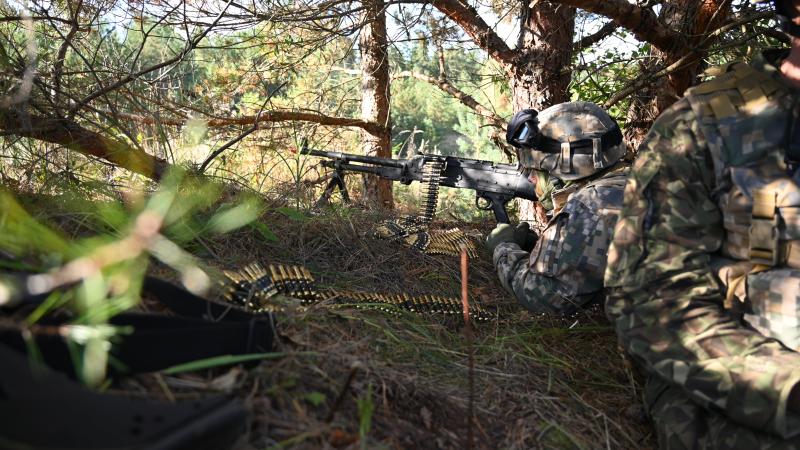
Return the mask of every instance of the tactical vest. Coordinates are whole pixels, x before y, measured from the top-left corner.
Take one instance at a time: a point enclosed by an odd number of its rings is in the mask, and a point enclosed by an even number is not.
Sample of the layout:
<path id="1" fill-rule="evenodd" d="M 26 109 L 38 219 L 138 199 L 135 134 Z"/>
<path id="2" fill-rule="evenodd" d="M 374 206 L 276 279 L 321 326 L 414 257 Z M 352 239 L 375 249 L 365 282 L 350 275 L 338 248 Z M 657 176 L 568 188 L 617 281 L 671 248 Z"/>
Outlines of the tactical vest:
<path id="1" fill-rule="evenodd" d="M 593 179 L 584 180 L 552 193 L 556 212 L 548 225 L 539 238 L 539 242 L 529 263 L 536 273 L 557 279 L 559 283 L 559 294 L 579 304 L 587 303 L 592 297 L 579 298 L 579 296 L 595 295 L 603 289 L 603 277 L 607 263 L 607 257 L 613 231 L 622 206 L 629 165 L 621 164 L 614 169 L 606 172 Z M 559 222 L 560 215 L 565 215 L 570 218 L 565 225 Z"/>
<path id="2" fill-rule="evenodd" d="M 800 194 L 799 175 L 788 176 L 784 160 L 785 136 L 788 120 L 792 114 L 792 96 L 788 88 L 770 75 L 743 63 L 735 63 L 722 68 L 722 75 L 689 90 L 686 97 L 699 120 L 700 129 L 707 140 L 713 161 L 716 183 L 712 195 L 722 213 L 725 235 L 719 254 L 712 258 L 712 265 L 726 293 L 725 306 L 733 313 L 739 315 L 762 334 L 779 339 L 789 348 L 800 349 Z"/>

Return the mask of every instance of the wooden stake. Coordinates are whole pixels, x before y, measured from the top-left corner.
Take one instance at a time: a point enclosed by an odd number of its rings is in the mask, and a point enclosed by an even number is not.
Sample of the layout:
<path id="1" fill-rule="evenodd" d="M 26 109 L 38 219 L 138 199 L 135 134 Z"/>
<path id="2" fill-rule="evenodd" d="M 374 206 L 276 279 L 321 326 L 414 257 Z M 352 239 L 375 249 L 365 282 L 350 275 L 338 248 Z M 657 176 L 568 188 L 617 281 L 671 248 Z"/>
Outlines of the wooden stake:
<path id="1" fill-rule="evenodd" d="M 468 254 L 466 246 L 461 244 L 461 278 L 463 315 L 465 323 L 465 334 L 467 342 L 468 358 L 468 408 L 466 426 L 467 424 L 467 441 L 465 446 L 467 450 L 472 450 L 474 446 L 473 415 L 474 417 L 474 352 L 473 339 L 469 311 L 468 286 Z"/>

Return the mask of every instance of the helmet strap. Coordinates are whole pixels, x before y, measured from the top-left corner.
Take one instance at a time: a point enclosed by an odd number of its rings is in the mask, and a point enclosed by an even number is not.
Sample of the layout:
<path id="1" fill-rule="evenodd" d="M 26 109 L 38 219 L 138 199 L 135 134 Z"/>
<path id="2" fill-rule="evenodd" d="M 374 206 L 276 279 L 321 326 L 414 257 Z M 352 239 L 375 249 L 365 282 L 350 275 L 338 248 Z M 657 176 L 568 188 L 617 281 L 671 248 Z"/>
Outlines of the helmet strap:
<path id="1" fill-rule="evenodd" d="M 598 138 L 592 138 L 592 150 L 593 164 L 595 169 L 599 169 L 603 168 L 602 143 L 602 139 Z"/>
<path id="2" fill-rule="evenodd" d="M 564 142 L 560 144 L 561 150 L 561 154 L 560 169 L 559 169 L 561 173 L 572 173 L 571 160 L 571 146 L 569 142 Z"/>

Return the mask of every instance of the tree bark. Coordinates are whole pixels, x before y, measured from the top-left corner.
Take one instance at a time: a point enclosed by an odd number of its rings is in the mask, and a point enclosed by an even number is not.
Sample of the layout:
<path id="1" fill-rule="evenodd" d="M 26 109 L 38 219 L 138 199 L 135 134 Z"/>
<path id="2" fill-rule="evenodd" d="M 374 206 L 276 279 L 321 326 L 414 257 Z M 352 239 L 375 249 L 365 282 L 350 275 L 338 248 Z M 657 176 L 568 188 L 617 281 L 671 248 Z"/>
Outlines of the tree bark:
<path id="1" fill-rule="evenodd" d="M 626 0 L 551 0 L 551 2 L 574 7 L 611 18 L 634 34 L 639 40 L 650 43 L 661 50 L 672 48 L 683 40 L 681 35 L 663 24 L 649 8 L 643 8 Z M 696 0 L 687 3 L 697 3 Z"/>
<path id="2" fill-rule="evenodd" d="M 460 0 L 431 0 L 431 4 L 461 27 L 466 34 L 469 35 L 476 45 L 483 49 L 494 59 L 508 69 L 513 65 L 516 52 L 507 46 L 504 40 L 485 22 L 476 9 L 472 7 Z"/>
<path id="3" fill-rule="evenodd" d="M 573 43 L 575 8 L 541 1 L 533 3 L 522 2 L 520 6 L 521 10 L 520 31 L 515 62 L 510 68 L 512 74 L 511 83 L 514 112 L 529 108 L 539 110 L 569 100 L 568 88 L 571 78 L 571 72 L 568 68 L 571 62 Z M 535 228 L 543 228 L 541 217 L 534 202 L 518 199 L 519 219 L 531 222 Z"/>
<path id="4" fill-rule="evenodd" d="M 517 48 L 517 53 L 510 68 L 512 74 L 511 83 L 514 111 L 530 108 L 539 110 L 569 100 L 568 88 L 572 73 L 568 69 L 572 55 L 575 9 L 571 7 L 541 1 L 532 3 L 533 7 L 524 1 L 520 6 L 521 10 L 520 31 Z"/>
<path id="5" fill-rule="evenodd" d="M 362 78 L 361 88 L 362 92 L 362 121 L 378 124 L 378 130 L 362 130 L 363 152 L 366 156 L 391 157 L 391 129 L 389 119 L 390 96 L 388 48 L 384 0 L 364 0 L 364 22 L 359 41 L 361 56 Z M 394 207 L 391 181 L 372 176 L 364 176 L 364 198 L 367 204 L 390 209 Z"/>
<path id="6" fill-rule="evenodd" d="M 625 136 L 627 141 L 634 149 L 638 148 L 655 119 L 667 108 L 680 98 L 686 89 L 696 82 L 698 74 L 699 64 L 712 41 L 706 38 L 710 32 L 722 25 L 730 14 L 730 0 L 671 0 L 664 3 L 658 19 L 674 33 L 688 37 L 682 40 L 676 40 L 673 45 L 652 48 L 650 58 L 643 64 L 641 70 L 644 77 L 648 76 L 687 56 L 692 56 L 681 68 L 672 72 L 667 77 L 659 77 L 649 82 L 633 96 L 627 116 Z"/>

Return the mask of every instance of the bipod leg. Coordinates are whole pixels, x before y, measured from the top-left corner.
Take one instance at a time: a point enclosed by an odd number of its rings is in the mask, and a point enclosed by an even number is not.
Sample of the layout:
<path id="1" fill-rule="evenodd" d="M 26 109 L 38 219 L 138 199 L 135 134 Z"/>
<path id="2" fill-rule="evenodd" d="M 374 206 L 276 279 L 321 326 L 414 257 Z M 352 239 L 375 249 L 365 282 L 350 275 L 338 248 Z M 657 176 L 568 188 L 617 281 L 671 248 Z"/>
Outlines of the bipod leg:
<path id="1" fill-rule="evenodd" d="M 335 170 L 324 191 L 314 206 L 317 207 L 329 204 L 331 195 L 332 196 L 334 189 L 338 188 L 341 193 L 343 201 L 346 203 L 350 203 L 349 195 L 345 184 L 343 175 L 339 170 Z"/>
<path id="2" fill-rule="evenodd" d="M 350 203 L 350 199 L 344 179 L 343 174 L 337 170 L 334 177 L 336 181 L 340 191 L 342 198 L 345 203 Z"/>

